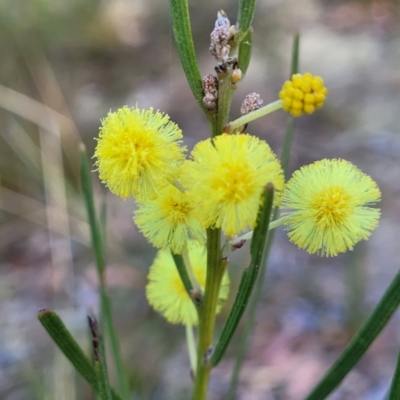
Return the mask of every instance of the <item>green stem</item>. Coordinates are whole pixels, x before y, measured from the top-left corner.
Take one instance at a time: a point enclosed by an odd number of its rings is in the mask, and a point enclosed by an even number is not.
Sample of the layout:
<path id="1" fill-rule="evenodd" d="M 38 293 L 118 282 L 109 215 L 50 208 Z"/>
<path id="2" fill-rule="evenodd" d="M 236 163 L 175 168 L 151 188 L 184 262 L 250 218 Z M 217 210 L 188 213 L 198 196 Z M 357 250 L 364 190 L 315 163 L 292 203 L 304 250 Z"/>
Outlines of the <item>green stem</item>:
<path id="1" fill-rule="evenodd" d="M 209 362 L 208 355 L 212 345 L 215 325 L 216 310 L 218 299 L 219 291 L 223 276 L 225 272 L 227 264 L 227 260 L 222 260 L 220 247 L 221 233 L 221 229 L 213 229 L 209 228 L 207 231 L 207 272 L 204 299 L 199 311 L 198 343 L 196 376 L 193 396 L 193 400 L 205 400 L 207 397 L 207 390 L 211 367 Z"/>
<path id="2" fill-rule="evenodd" d="M 213 128 L 212 137 L 218 136 L 224 132 L 224 127 L 229 120 L 229 116 L 230 110 L 234 89 L 231 80 L 232 72 L 231 67 L 228 73 L 222 77 L 219 77 L 218 96 L 218 112 L 216 124 L 213 124 Z"/>
<path id="3" fill-rule="evenodd" d="M 130 392 L 128 380 L 124 369 L 122 357 L 120 351 L 118 339 L 113 322 L 113 316 L 111 302 L 107 292 L 105 277 L 105 271 L 106 267 L 105 258 L 105 253 L 102 233 L 96 215 L 89 163 L 85 147 L 82 143 L 80 146 L 81 166 L 81 176 L 83 193 L 87 210 L 92 242 L 100 285 L 100 293 L 102 316 L 101 324 L 107 331 L 109 338 L 114 361 L 117 372 L 118 384 L 119 389 L 125 399 L 130 399 Z"/>
<path id="4" fill-rule="evenodd" d="M 370 316 L 334 364 L 314 389 L 306 398 L 306 400 L 323 400 L 337 387 L 347 374 L 357 363 L 365 353 L 378 335 L 387 324 L 397 309 L 400 304 L 400 271 L 395 277 Z"/>
<path id="5" fill-rule="evenodd" d="M 281 99 L 276 101 L 256 110 L 237 119 L 229 123 L 229 127 L 231 132 L 248 123 L 255 120 L 267 115 L 281 108 L 283 103 Z"/>

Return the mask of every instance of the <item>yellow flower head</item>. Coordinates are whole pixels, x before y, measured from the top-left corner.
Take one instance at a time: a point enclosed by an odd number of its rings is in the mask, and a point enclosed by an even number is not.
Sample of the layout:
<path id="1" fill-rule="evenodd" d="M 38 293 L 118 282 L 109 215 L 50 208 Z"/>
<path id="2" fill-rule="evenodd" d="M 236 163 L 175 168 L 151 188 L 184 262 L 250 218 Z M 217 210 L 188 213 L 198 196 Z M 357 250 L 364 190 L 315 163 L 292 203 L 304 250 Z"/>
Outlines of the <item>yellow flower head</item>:
<path id="1" fill-rule="evenodd" d="M 294 173 L 292 177 L 286 184 L 281 207 L 289 210 L 284 218 L 290 240 L 298 246 L 312 254 L 318 252 L 322 255 L 333 256 L 351 249 L 358 242 L 369 237 L 373 229 L 377 226 L 380 214 L 379 210 L 368 206 L 380 200 L 380 191 L 375 182 L 369 177 L 348 161 L 335 159 L 331 160 L 324 159 L 302 168 Z"/>
<path id="2" fill-rule="evenodd" d="M 177 254 L 181 253 L 185 247 L 189 239 L 195 239 L 201 243 L 205 243 L 205 229 L 198 220 L 194 217 L 195 204 L 189 193 L 184 193 L 173 185 L 169 184 L 161 189 L 157 197 L 153 199 L 138 201 L 138 209 L 135 213 L 134 220 L 138 227 L 150 242 L 155 246 L 159 248 L 170 247 L 173 252 Z"/>
<path id="3" fill-rule="evenodd" d="M 94 155 L 99 172 L 100 179 L 106 184 L 113 193 L 125 198 L 133 196 L 146 197 L 155 195 L 160 184 L 168 180 L 173 180 L 176 168 L 184 159 L 184 148 L 180 147 L 181 131 L 177 125 L 169 120 L 169 116 L 152 109 L 142 110 L 125 106 L 114 112 L 110 112 L 102 122 L 98 141 Z"/>
<path id="4" fill-rule="evenodd" d="M 308 72 L 303 75 L 299 74 L 294 74 L 291 80 L 285 82 L 279 94 L 279 98 L 284 102 L 282 108 L 293 116 L 297 117 L 302 115 L 303 113 L 312 114 L 317 109 L 322 107 L 325 101 L 328 91 L 324 84 L 324 82 L 322 78 L 318 76 L 314 76 Z"/>
<path id="5" fill-rule="evenodd" d="M 150 269 L 146 291 L 147 298 L 152 307 L 166 318 L 169 323 L 176 324 L 185 324 L 196 325 L 198 321 L 197 312 L 192 300 L 187 293 L 181 280 L 170 251 L 164 249 L 159 251 Z M 206 251 L 204 246 L 190 246 L 189 255 L 192 265 L 193 271 L 203 291 L 205 286 L 206 278 Z M 219 302 L 216 311 L 220 311 L 229 293 L 229 279 L 226 273 L 222 281 L 219 294 Z"/>
<path id="6" fill-rule="evenodd" d="M 233 135 L 223 134 L 214 138 L 199 142 L 192 151 L 192 161 L 188 161 L 184 166 L 185 176 L 185 184 L 189 191 L 195 198 L 197 206 L 197 216 L 205 227 L 221 227 L 225 234 L 232 236 L 249 227 L 254 228 L 262 190 L 268 182 L 272 182 L 275 188 L 274 204 L 278 206 L 284 185 L 284 176 L 279 161 L 266 142 L 248 134 L 241 134 Z"/>

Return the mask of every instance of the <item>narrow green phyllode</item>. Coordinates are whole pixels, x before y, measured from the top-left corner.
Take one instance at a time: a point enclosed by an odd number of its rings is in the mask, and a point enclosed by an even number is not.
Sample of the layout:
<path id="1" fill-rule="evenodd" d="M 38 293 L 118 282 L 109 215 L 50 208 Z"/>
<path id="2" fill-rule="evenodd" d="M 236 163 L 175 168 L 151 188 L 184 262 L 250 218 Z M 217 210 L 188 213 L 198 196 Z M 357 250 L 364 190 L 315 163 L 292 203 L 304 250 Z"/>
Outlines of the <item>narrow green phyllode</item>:
<path id="1" fill-rule="evenodd" d="M 358 362 L 362 357 L 382 330 L 387 324 L 399 306 L 400 304 L 400 271 L 395 277 L 370 316 L 333 365 L 322 379 L 305 400 L 323 400 L 334 390 Z"/>
<path id="2" fill-rule="evenodd" d="M 214 366 L 218 364 L 231 340 L 234 333 L 246 308 L 256 280 L 259 272 L 262 255 L 264 250 L 266 235 L 267 235 L 273 201 L 273 196 L 274 192 L 273 185 L 268 183 L 262 196 L 262 202 L 258 212 L 257 220 L 250 248 L 251 258 L 250 266 L 243 272 L 236 297 L 231 310 L 224 325 L 221 335 L 211 358 L 211 365 Z"/>
<path id="3" fill-rule="evenodd" d="M 396 400 L 400 399 L 400 353 L 399 351 L 397 362 L 396 369 L 392 379 L 392 381 L 389 396 L 387 400 Z"/>
<path id="4" fill-rule="evenodd" d="M 197 102 L 210 120 L 211 122 L 214 117 L 213 113 L 206 109 L 203 103 L 203 93 L 201 77 L 196 57 L 193 41 L 187 0 L 169 0 L 172 25 L 175 40 L 182 65 L 184 71 L 188 82 L 194 96 Z"/>
<path id="5" fill-rule="evenodd" d="M 99 392 L 99 384 L 96 372 L 91 362 L 64 324 L 57 314 L 53 310 L 43 309 L 38 312 L 38 317 L 39 321 L 62 352 L 69 360 L 76 370 L 93 388 L 97 392 Z M 112 389 L 111 390 L 113 400 L 123 400 L 121 396 Z"/>

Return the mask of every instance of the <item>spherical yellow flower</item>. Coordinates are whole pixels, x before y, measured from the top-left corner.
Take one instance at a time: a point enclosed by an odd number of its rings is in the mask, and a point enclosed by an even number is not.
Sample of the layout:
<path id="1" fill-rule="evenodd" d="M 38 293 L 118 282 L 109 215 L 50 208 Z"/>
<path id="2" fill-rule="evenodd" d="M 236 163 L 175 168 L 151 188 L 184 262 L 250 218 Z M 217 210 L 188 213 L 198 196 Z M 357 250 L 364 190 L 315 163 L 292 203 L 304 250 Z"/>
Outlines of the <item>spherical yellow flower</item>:
<path id="1" fill-rule="evenodd" d="M 266 142 L 248 134 L 237 134 L 233 135 L 223 134 L 214 138 L 199 142 L 192 151 L 192 161 L 188 161 L 184 167 L 184 184 L 197 203 L 197 216 L 205 227 L 221 227 L 225 234 L 229 236 L 235 235 L 244 230 L 254 227 L 260 202 L 260 197 L 265 186 L 268 182 L 272 182 L 275 188 L 274 204 L 279 205 L 284 184 L 284 175 L 279 161 Z"/>
<path id="2" fill-rule="evenodd" d="M 97 160 L 95 165 L 98 167 L 100 179 L 106 184 L 113 193 L 125 198 L 133 196 L 148 197 L 157 194 L 159 183 L 174 179 L 176 167 L 181 164 L 184 159 L 184 148 L 180 146 L 182 132 L 176 124 L 170 121 L 169 116 L 158 112 L 154 112 L 152 108 L 145 110 L 125 106 L 114 112 L 110 112 L 107 117 L 103 120 L 94 156 Z"/>
<path id="3" fill-rule="evenodd" d="M 198 321 L 197 312 L 192 300 L 187 293 L 181 280 L 170 251 L 164 249 L 159 251 L 150 269 L 146 291 L 147 299 L 154 309 L 160 313 L 172 324 L 185 324 L 196 325 Z M 189 246 L 189 255 L 192 265 L 193 271 L 202 290 L 204 290 L 206 279 L 206 251 L 204 246 Z M 220 311 L 229 293 L 229 279 L 226 273 L 223 278 L 219 294 L 219 302 L 216 311 Z"/>
<path id="4" fill-rule="evenodd" d="M 335 159 L 331 160 L 324 159 L 302 168 L 294 173 L 291 179 L 287 182 L 281 208 L 290 210 L 284 213 L 284 224 L 287 224 L 289 237 L 292 242 L 311 253 L 318 252 L 322 255 L 333 256 L 352 249 L 355 244 L 363 239 L 367 239 L 378 223 L 380 211 L 369 206 L 380 200 L 380 191 L 375 182 L 369 177 L 348 161 Z"/>
<path id="5" fill-rule="evenodd" d="M 328 91 L 324 84 L 324 82 L 322 78 L 318 76 L 314 76 L 309 73 L 305 73 L 304 75 L 298 74 L 294 74 L 291 80 L 285 82 L 279 94 L 279 98 L 284 102 L 282 108 L 293 116 L 300 117 L 303 113 L 312 114 L 317 109 L 322 107 L 325 101 Z"/>
<path id="6" fill-rule="evenodd" d="M 188 193 L 183 192 L 171 184 L 169 184 L 161 189 L 158 195 L 153 199 L 138 202 L 138 208 L 134 216 L 134 221 L 145 236 L 153 245 L 159 248 L 169 247 L 174 253 L 179 254 L 185 249 L 188 239 L 194 239 L 204 244 L 206 236 L 204 228 L 199 221 L 194 215 L 196 204 Z"/>

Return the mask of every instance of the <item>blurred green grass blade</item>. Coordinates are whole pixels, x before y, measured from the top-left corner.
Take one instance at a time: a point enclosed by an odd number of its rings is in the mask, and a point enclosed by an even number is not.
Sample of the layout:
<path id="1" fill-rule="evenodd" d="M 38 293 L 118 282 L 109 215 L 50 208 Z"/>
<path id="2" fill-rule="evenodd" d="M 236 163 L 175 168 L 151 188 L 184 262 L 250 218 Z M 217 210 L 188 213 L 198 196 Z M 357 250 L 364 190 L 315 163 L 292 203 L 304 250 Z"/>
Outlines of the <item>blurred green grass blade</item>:
<path id="1" fill-rule="evenodd" d="M 299 60 L 300 40 L 300 34 L 298 33 L 296 34 L 295 34 L 293 38 L 292 49 L 291 66 L 290 77 L 291 79 L 292 75 L 298 73 L 299 69 Z"/>
<path id="2" fill-rule="evenodd" d="M 242 79 L 243 79 L 247 71 L 250 61 L 252 52 L 253 36 L 253 29 L 250 27 L 246 35 L 242 41 L 240 42 L 238 54 L 238 64 L 240 69 L 242 73 Z"/>
<path id="3" fill-rule="evenodd" d="M 239 286 L 238 291 L 231 310 L 224 325 L 221 335 L 211 358 L 211 365 L 215 366 L 219 363 L 234 334 L 247 305 L 257 278 L 259 270 L 269 224 L 272 207 L 274 190 L 273 185 L 269 183 L 266 187 L 263 194 L 263 200 L 258 212 L 257 220 L 250 249 L 251 257 L 250 266 L 244 270 Z"/>
<path id="4" fill-rule="evenodd" d="M 80 150 L 81 172 L 81 180 L 83 193 L 85 201 L 91 234 L 92 243 L 96 261 L 96 264 L 100 280 L 104 283 L 105 259 L 105 254 L 103 246 L 102 233 L 97 220 L 95 207 L 94 203 L 91 176 L 91 171 L 85 146 L 81 143 Z"/>
<path id="5" fill-rule="evenodd" d="M 39 321 L 62 352 L 68 359 L 77 371 L 95 390 L 97 393 L 99 390 L 99 385 L 95 370 L 90 361 L 57 314 L 53 311 L 49 310 L 40 310 L 38 313 L 38 317 Z M 111 391 L 113 400 L 123 400 L 121 396 L 112 389 Z"/>
<path id="6" fill-rule="evenodd" d="M 336 388 L 362 357 L 379 334 L 389 321 L 399 306 L 400 304 L 400 271 L 395 277 L 370 316 L 333 365 L 322 379 L 313 390 L 306 398 L 306 400 L 320 400 L 324 399 Z"/>
<path id="7" fill-rule="evenodd" d="M 210 119 L 212 118 L 212 114 L 205 107 L 203 103 L 203 96 L 202 81 L 196 57 L 191 29 L 189 13 L 187 0 L 169 0 L 173 32 L 179 55 L 187 80 L 194 96 L 199 105 Z"/>
<path id="8" fill-rule="evenodd" d="M 98 389 L 99 396 L 101 400 L 112 400 L 111 389 L 108 376 L 107 367 L 104 344 L 99 328 L 96 318 L 92 315 L 88 315 L 88 322 L 92 337 L 92 346 L 94 358 L 94 367 L 97 379 L 99 390 Z"/>
<path id="9" fill-rule="evenodd" d="M 254 15 L 256 3 L 256 0 L 240 0 L 239 3 L 238 9 L 237 22 L 236 27 L 237 31 L 235 39 L 235 43 L 240 43 L 247 33 L 251 25 Z"/>
<path id="10" fill-rule="evenodd" d="M 283 144 L 283 148 L 281 156 L 281 164 L 286 176 L 287 173 L 292 145 L 293 137 L 295 129 L 295 119 L 290 115 L 287 122 L 285 135 Z M 299 64 L 300 35 L 296 34 L 293 39 L 292 50 L 291 64 L 290 77 L 298 72 Z"/>
<path id="11" fill-rule="evenodd" d="M 397 362 L 396 369 L 392 379 L 389 395 L 387 399 L 388 400 L 396 400 L 400 399 L 400 353 L 399 351 Z"/>
<path id="12" fill-rule="evenodd" d="M 117 372 L 118 386 L 124 398 L 129 400 L 130 394 L 129 383 L 124 368 L 118 339 L 113 322 L 113 317 L 111 301 L 108 295 L 105 280 L 105 254 L 103 242 L 103 233 L 99 225 L 96 215 L 89 162 L 85 147 L 82 143 L 80 146 L 81 170 L 81 174 L 82 188 L 88 215 L 89 223 L 91 232 L 92 244 L 95 255 L 96 263 L 100 286 L 101 312 L 101 324 L 107 332 L 109 336 L 113 358 Z"/>
<path id="13" fill-rule="evenodd" d="M 257 306 L 261 297 L 263 284 L 267 268 L 267 263 L 275 234 L 275 229 L 268 232 L 265 249 L 262 257 L 259 276 L 255 284 L 254 292 L 249 305 L 248 316 L 245 325 L 241 341 L 236 352 L 236 358 L 227 395 L 226 400 L 233 400 L 237 389 L 240 373 L 245 357 L 248 348 L 250 336 L 254 326 Z M 293 117 L 289 117 L 287 122 L 281 158 L 281 164 L 286 176 L 288 167 L 290 154 L 292 145 L 292 141 L 295 127 Z M 298 72 L 299 60 L 300 34 L 296 34 L 293 38 L 290 77 L 294 74 Z M 275 208 L 273 212 L 272 221 L 277 220 L 279 209 Z"/>

